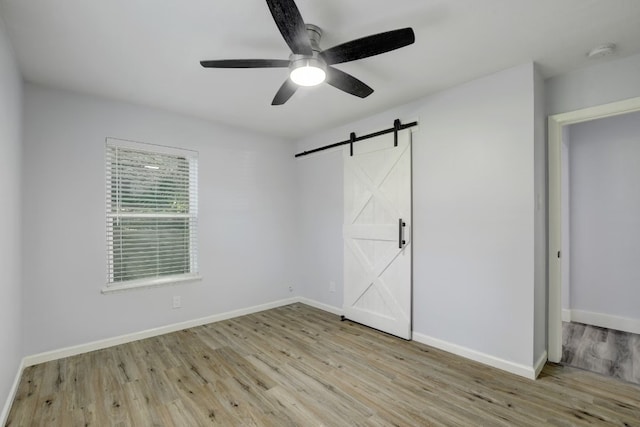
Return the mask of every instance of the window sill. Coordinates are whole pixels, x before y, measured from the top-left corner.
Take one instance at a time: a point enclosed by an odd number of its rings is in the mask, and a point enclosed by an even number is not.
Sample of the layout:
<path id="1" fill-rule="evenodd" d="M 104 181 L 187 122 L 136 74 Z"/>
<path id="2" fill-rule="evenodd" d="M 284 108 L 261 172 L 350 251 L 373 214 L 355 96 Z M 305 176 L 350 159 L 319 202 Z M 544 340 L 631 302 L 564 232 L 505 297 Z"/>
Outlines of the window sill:
<path id="1" fill-rule="evenodd" d="M 102 294 L 106 294 L 117 293 L 146 288 L 151 288 L 175 285 L 190 282 L 202 281 L 202 276 L 198 275 L 190 275 L 188 276 L 168 277 L 164 278 L 142 279 L 119 284 L 110 284 L 103 287 L 101 291 Z"/>

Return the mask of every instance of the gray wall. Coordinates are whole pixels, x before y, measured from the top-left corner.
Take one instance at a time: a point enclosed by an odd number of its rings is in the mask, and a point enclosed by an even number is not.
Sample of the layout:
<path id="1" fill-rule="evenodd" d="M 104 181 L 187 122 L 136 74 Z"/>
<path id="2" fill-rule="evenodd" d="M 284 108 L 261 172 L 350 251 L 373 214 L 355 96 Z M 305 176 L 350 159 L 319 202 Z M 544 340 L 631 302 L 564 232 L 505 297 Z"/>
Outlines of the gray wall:
<path id="1" fill-rule="evenodd" d="M 21 262 L 20 219 L 21 193 L 20 173 L 21 167 L 22 91 L 22 81 L 7 37 L 4 31 L 4 24 L 0 17 L 0 199 L 1 203 L 0 214 L 0 271 L 2 275 L 0 286 L 0 399 L 0 405 L 4 405 L 16 375 L 22 354 L 21 315 L 22 303 L 20 269 Z M 4 415 L 0 412 L 0 424 Z"/>
<path id="2" fill-rule="evenodd" d="M 640 112 L 572 125 L 570 131 L 569 157 L 570 207 L 570 244 L 571 248 L 570 269 L 570 297 L 572 309 L 640 320 L 640 202 Z"/>
<path id="3" fill-rule="evenodd" d="M 294 237 L 291 232 L 294 221 L 294 163 L 289 143 L 248 132 L 166 112 L 64 91 L 47 89 L 28 84 L 25 91 L 24 192 L 23 238 L 24 242 L 24 325 L 26 354 L 33 354 L 271 302 L 291 297 L 288 287 L 293 283 L 291 260 L 294 256 Z M 104 140 L 107 136 L 199 150 L 199 243 L 201 282 L 103 295 L 100 291 L 106 281 Z M 171 309 L 172 295 L 181 295 L 183 309 Z"/>
<path id="4" fill-rule="evenodd" d="M 540 188 L 540 165 L 536 170 L 535 161 L 545 161 L 535 154 L 535 86 L 536 78 L 533 64 L 527 64 L 486 77 L 349 125 L 306 138 L 296 143 L 299 151 L 346 139 L 351 131 L 361 134 L 388 127 L 396 117 L 408 122 L 418 118 L 420 125 L 413 137 L 414 271 L 413 288 L 413 330 L 418 334 L 516 364 L 531 367 L 544 350 L 544 331 L 534 331 L 539 326 L 540 293 L 544 291 L 544 260 L 536 261 L 535 229 L 544 224 L 544 206 L 537 212 L 535 207 L 536 191 L 540 191 L 544 201 L 544 188 Z M 302 242 L 308 242 L 300 252 L 302 269 L 298 274 L 302 294 L 329 305 L 342 306 L 342 273 L 342 158 L 339 152 L 326 152 L 298 160 L 299 204 L 306 214 L 301 217 Z M 329 279 L 338 282 L 337 294 L 329 292 Z M 542 283 L 542 289 L 536 289 L 536 282 Z"/>

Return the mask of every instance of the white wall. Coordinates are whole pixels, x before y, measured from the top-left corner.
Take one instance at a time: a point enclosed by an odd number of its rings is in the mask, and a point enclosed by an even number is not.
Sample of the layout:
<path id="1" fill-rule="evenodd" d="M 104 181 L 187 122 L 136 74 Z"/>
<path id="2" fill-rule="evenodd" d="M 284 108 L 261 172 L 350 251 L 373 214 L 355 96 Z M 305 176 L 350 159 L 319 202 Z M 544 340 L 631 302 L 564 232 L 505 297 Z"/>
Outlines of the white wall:
<path id="1" fill-rule="evenodd" d="M 2 408 L 8 397 L 22 356 L 21 311 L 22 298 L 20 270 L 21 260 L 20 224 L 21 190 L 20 174 L 21 166 L 22 98 L 22 81 L 7 37 L 4 30 L 4 24 L 0 17 L 0 199 L 1 203 L 0 214 L 0 271 L 2 276 L 0 286 L 0 411 L 7 411 L 8 407 Z M 0 412 L 0 424 L 4 423 L 3 418 L 4 414 Z"/>
<path id="2" fill-rule="evenodd" d="M 562 129 L 561 160 L 562 164 L 561 169 L 561 213 L 562 217 L 561 222 L 561 254 L 562 310 L 570 310 L 570 256 L 571 252 L 570 237 L 570 189 L 569 146 L 571 137 L 570 132 L 571 126 L 564 126 Z"/>
<path id="3" fill-rule="evenodd" d="M 640 203 L 640 112 L 571 125 L 571 139 L 569 151 L 570 180 L 571 309 L 640 320 Z"/>
<path id="4" fill-rule="evenodd" d="M 166 112 L 64 91 L 47 89 L 28 84 L 25 91 L 24 194 L 23 238 L 24 312 L 25 352 L 31 354 L 102 339 L 270 302 L 290 297 L 288 286 L 293 284 L 292 259 L 295 253 L 294 164 L 290 143 Z M 199 262 L 203 280 L 197 283 L 105 295 L 100 294 L 106 279 L 104 140 L 108 136 L 199 150 Z M 183 309 L 171 309 L 172 295 L 181 295 Z"/>
<path id="5" fill-rule="evenodd" d="M 350 131 L 360 134 L 389 127 L 395 117 L 407 122 L 418 119 L 421 125 L 413 137 L 414 270 L 413 288 L 413 331 L 421 336 L 520 366 L 531 367 L 538 354 L 534 354 L 534 310 L 535 294 L 534 277 L 544 277 L 544 271 L 536 271 L 534 240 L 535 220 L 534 129 L 534 66 L 527 64 L 483 78 L 366 119 L 301 140 L 297 144 L 298 151 L 347 139 Z M 329 305 L 340 304 L 342 299 L 329 293 L 324 272 L 327 268 L 334 274 L 341 274 L 342 237 L 338 231 L 328 234 L 323 230 L 340 230 L 342 222 L 342 157 L 334 151 L 298 160 L 299 187 L 298 198 L 307 211 L 302 226 L 311 245 L 304 248 L 299 277 L 321 279 L 303 282 L 302 293 Z M 343 291 L 340 279 L 338 295 Z M 322 204 L 322 211 L 313 209 Z M 320 198 L 315 194 L 322 188 Z"/>
<path id="6" fill-rule="evenodd" d="M 640 54 L 620 59 L 611 58 L 595 61 L 593 65 L 554 77 L 545 81 L 545 92 L 547 111 L 549 115 L 569 112 L 632 98 L 640 97 Z M 562 173 L 563 196 L 562 217 L 562 250 L 563 256 L 561 262 L 563 319 L 594 323 L 594 316 L 581 317 L 586 312 L 569 311 L 573 297 L 570 293 L 570 287 L 565 285 L 573 280 L 569 264 L 572 249 L 567 226 L 570 222 L 570 216 L 566 214 L 570 209 L 564 196 L 568 193 L 569 180 L 567 173 L 569 166 L 566 147 L 563 146 Z M 632 328 L 626 328 L 640 331 L 640 322 L 631 322 Z M 603 320 L 609 323 L 610 319 L 597 318 L 604 327 Z M 569 135 L 565 127 L 564 136 Z M 630 326 L 629 321 L 624 324 Z"/>
<path id="7" fill-rule="evenodd" d="M 535 240 L 534 269 L 534 323 L 534 362 L 538 362 L 546 354 L 547 344 L 547 320 L 548 316 L 547 303 L 547 279 L 548 275 L 547 264 L 547 178 L 546 124 L 545 88 L 544 81 L 540 73 L 536 68 L 534 76 L 534 174 L 535 210 L 534 216 L 535 220 L 534 231 Z"/>
<path id="8" fill-rule="evenodd" d="M 640 54 L 616 60 L 611 60 L 599 63 L 545 80 L 547 113 L 551 115 L 604 104 L 640 96 Z"/>
<path id="9" fill-rule="evenodd" d="M 335 307 L 342 307 L 343 259 L 342 232 L 343 208 L 343 178 L 342 153 L 339 149 L 296 159 L 297 205 L 296 211 L 299 219 L 299 226 L 297 240 L 299 249 L 296 262 L 297 282 L 301 295 L 312 300 Z M 335 292 L 330 290 L 330 282 L 335 282 Z M 317 145 L 326 145 L 319 141 Z"/>

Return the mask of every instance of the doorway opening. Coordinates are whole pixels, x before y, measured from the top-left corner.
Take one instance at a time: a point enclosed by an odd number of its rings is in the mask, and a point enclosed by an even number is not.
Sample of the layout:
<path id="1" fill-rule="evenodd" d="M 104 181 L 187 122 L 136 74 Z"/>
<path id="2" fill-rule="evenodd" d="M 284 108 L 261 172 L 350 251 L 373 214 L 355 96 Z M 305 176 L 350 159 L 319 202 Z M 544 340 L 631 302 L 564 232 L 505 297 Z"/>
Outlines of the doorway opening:
<path id="1" fill-rule="evenodd" d="M 584 335 L 596 338 L 599 342 L 584 345 L 592 350 L 598 347 L 606 348 L 606 341 L 621 341 L 615 331 L 609 332 L 610 328 L 619 329 L 618 325 L 606 323 L 612 318 L 594 318 L 593 313 L 585 315 L 584 311 L 567 309 L 569 273 L 569 233 L 567 220 L 568 216 L 567 166 L 569 126 L 604 118 L 622 115 L 640 111 L 640 97 L 627 100 L 562 114 L 550 116 L 548 121 L 549 141 L 548 159 L 549 171 L 549 269 L 548 340 L 549 360 L 558 363 L 563 361 L 563 320 L 565 320 L 564 343 L 570 351 L 578 348 L 569 339 Z M 596 327 L 572 325 L 570 321 L 582 323 L 593 323 Z M 570 354 L 565 353 L 564 362 Z M 627 329 L 633 331 L 633 327 Z"/>

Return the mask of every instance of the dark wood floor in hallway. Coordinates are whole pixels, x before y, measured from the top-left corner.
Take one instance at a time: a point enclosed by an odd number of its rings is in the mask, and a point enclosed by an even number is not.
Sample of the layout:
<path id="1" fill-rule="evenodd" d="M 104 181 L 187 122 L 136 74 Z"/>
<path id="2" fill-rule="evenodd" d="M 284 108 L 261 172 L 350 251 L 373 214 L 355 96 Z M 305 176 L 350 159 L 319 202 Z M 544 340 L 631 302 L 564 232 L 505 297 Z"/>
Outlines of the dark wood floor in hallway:
<path id="1" fill-rule="evenodd" d="M 425 425 L 467 426 L 614 425 L 640 426 L 640 387 L 578 369 L 548 364 L 537 381 L 528 380 L 413 342 L 405 341 L 350 322 L 340 322 L 339 317 L 302 304 L 295 304 L 275 309 L 30 367 L 25 369 L 7 426 L 320 426 L 421 426 Z"/>

